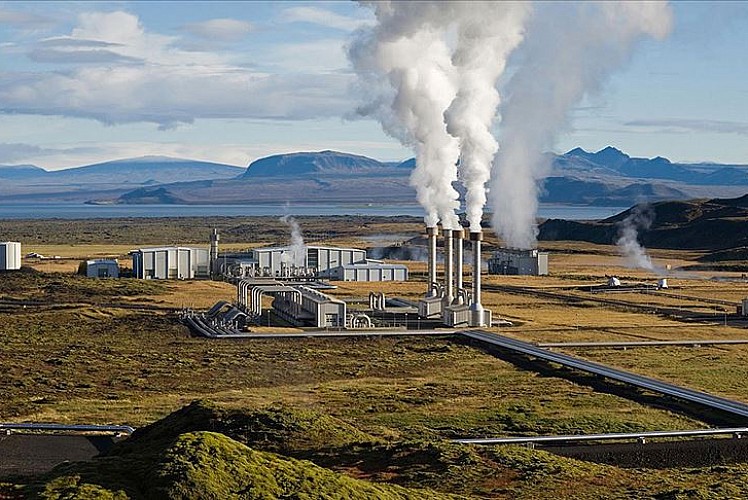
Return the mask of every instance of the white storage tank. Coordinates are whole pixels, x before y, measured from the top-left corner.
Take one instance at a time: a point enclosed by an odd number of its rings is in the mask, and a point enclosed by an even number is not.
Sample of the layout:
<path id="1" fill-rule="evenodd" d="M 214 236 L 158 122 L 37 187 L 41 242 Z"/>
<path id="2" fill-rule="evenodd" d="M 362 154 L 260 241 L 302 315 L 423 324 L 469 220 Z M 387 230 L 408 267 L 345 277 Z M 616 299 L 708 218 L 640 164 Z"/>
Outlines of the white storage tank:
<path id="1" fill-rule="evenodd" d="M 0 271 L 11 270 L 19 270 L 21 267 L 21 243 L 17 242 L 0 242 Z"/>

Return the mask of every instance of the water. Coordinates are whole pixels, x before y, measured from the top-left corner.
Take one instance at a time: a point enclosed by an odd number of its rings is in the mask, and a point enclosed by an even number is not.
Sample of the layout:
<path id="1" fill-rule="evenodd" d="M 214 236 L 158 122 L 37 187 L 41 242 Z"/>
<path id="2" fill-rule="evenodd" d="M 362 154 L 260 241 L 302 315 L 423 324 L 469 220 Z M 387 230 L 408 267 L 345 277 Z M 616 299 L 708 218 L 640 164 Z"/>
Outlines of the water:
<path id="1" fill-rule="evenodd" d="M 0 219 L 78 219 L 140 217 L 146 218 L 163 217 L 255 216 L 308 215 L 312 216 L 337 215 L 397 216 L 402 215 L 421 217 L 424 213 L 420 206 L 413 204 L 390 204 L 386 205 L 368 204 L 300 204 L 287 206 L 283 204 L 229 205 L 97 205 L 75 204 L 22 204 L 4 205 L 0 204 Z M 542 218 L 558 218 L 570 220 L 589 220 L 607 218 L 624 210 L 629 207 L 606 207 L 541 204 L 538 215 Z"/>

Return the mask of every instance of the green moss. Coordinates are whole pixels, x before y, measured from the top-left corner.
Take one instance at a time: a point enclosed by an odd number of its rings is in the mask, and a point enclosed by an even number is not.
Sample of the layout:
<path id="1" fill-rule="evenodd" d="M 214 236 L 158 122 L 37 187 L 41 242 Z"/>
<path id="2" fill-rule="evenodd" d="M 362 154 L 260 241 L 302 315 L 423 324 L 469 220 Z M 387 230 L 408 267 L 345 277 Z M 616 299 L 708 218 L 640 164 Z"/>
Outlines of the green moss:
<path id="1" fill-rule="evenodd" d="M 126 500 L 128 497 L 122 490 L 112 491 L 98 485 L 82 482 L 80 476 L 76 475 L 62 476 L 52 480 L 46 484 L 43 491 L 39 497 L 45 500 Z"/>

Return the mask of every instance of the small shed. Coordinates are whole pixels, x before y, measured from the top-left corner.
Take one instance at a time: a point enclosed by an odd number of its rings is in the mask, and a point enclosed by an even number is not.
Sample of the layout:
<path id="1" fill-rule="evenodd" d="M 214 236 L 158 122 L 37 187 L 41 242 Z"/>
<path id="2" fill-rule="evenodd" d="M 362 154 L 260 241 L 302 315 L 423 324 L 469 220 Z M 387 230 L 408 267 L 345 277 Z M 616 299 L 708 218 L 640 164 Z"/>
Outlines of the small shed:
<path id="1" fill-rule="evenodd" d="M 115 259 L 95 259 L 86 261 L 86 276 L 96 278 L 119 278 L 119 262 Z"/>

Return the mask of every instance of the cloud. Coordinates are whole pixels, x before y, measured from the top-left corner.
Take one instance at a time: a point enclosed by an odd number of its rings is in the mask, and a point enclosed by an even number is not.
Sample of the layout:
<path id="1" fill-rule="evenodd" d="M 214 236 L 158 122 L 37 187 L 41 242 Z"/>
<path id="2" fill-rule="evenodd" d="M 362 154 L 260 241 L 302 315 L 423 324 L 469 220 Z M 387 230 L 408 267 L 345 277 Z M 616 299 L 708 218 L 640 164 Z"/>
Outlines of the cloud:
<path id="1" fill-rule="evenodd" d="M 14 27 L 28 29 L 40 28 L 51 25 L 53 22 L 50 18 L 27 12 L 7 10 L 0 8 L 0 25 L 6 24 Z"/>
<path id="2" fill-rule="evenodd" d="M 248 35 L 252 30 L 252 26 L 249 22 L 232 19 L 223 18 L 221 19 L 213 19 L 202 22 L 188 24 L 183 27 L 184 30 L 197 37 L 209 40 L 227 42 L 239 41 Z"/>
<path id="3" fill-rule="evenodd" d="M 290 23 L 299 22 L 315 24 L 343 31 L 352 31 L 372 22 L 368 20 L 350 17 L 339 14 L 329 10 L 316 7 L 309 7 L 301 6 L 299 7 L 294 7 L 283 10 L 280 17 L 281 21 Z"/>
<path id="4" fill-rule="evenodd" d="M 138 62 L 140 59 L 124 56 L 110 50 L 99 49 L 87 50 L 61 50 L 49 48 L 38 48 L 28 52 L 28 57 L 32 60 L 37 62 L 52 63 L 117 63 Z"/>
<path id="5" fill-rule="evenodd" d="M 152 122 L 164 130 L 202 118 L 248 118 L 293 120 L 340 116 L 352 107 L 347 93 L 352 76 L 341 73 L 322 73 L 311 67 L 275 74 L 257 72 L 230 53 L 184 50 L 178 46 L 180 38 L 147 32 L 136 16 L 125 12 L 91 12 L 79 15 L 78 24 L 67 37 L 41 41 L 51 47 L 38 47 L 28 55 L 38 60 L 87 64 L 60 71 L 0 72 L 0 112 L 6 113 L 65 116 L 91 118 L 106 124 L 134 122 Z"/>
<path id="6" fill-rule="evenodd" d="M 78 154 L 87 152 L 91 152 L 92 148 L 77 147 L 64 149 L 52 148 L 46 148 L 36 145 L 21 143 L 0 143 L 0 165 L 7 165 L 23 161 L 28 161 L 31 159 L 58 155 L 61 154 Z"/>
<path id="7" fill-rule="evenodd" d="M 651 120 L 635 120 L 624 123 L 625 126 L 632 127 L 654 128 L 658 129 L 662 132 L 676 133 L 693 132 L 702 132 L 726 134 L 748 135 L 748 123 L 742 122 L 711 120 L 687 119 L 653 119 Z"/>

